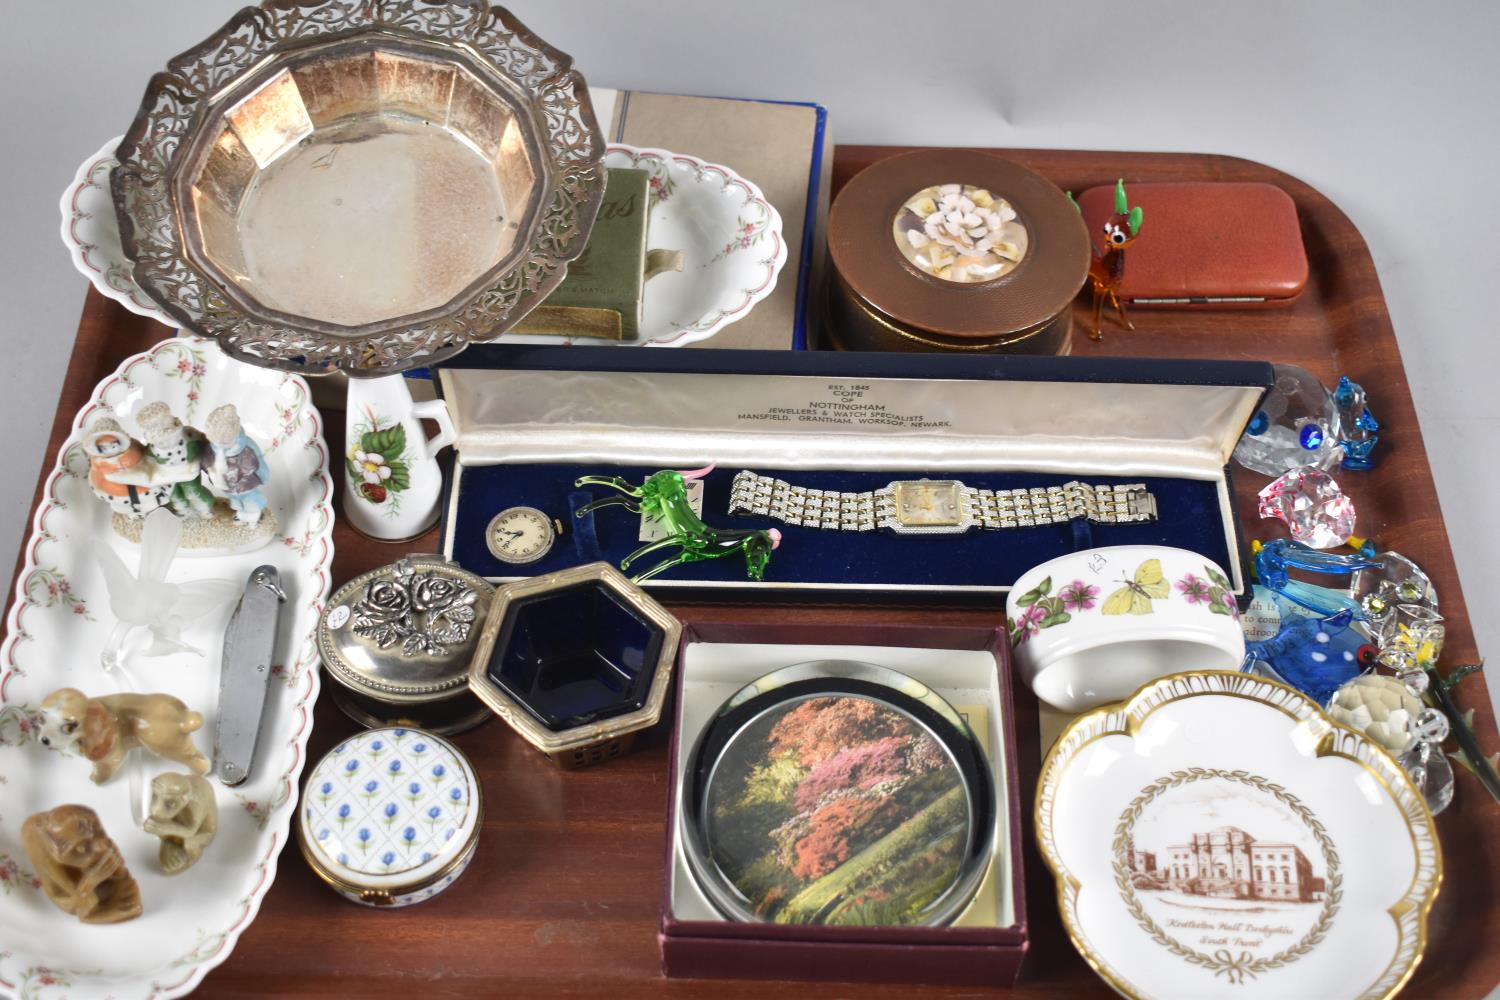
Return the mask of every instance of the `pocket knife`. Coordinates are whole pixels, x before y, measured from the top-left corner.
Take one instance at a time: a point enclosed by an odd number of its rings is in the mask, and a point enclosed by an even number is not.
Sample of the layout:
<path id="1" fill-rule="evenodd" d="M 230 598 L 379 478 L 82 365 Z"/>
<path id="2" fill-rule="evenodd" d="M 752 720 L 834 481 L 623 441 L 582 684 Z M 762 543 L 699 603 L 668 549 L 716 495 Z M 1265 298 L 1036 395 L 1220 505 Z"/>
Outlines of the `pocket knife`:
<path id="1" fill-rule="evenodd" d="M 238 785 L 250 777 L 267 698 L 281 605 L 286 599 L 276 567 L 264 564 L 251 572 L 242 596 L 226 630 L 221 668 L 219 707 L 215 733 L 214 772 L 228 786 Z"/>

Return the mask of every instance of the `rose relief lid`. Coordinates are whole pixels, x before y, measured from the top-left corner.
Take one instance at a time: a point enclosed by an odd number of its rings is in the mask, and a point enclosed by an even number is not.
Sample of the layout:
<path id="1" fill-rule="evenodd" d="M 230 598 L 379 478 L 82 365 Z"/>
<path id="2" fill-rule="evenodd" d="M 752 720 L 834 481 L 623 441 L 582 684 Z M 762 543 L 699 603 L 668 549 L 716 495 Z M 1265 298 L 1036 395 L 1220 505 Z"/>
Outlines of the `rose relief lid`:
<path id="1" fill-rule="evenodd" d="M 439 736 L 417 729 L 385 728 L 362 732 L 337 745 L 315 766 L 304 788 L 298 816 L 299 833 L 305 856 L 319 874 L 339 888 L 352 892 L 391 893 L 414 891 L 439 880 L 457 867 L 479 834 L 482 806 L 479 781 L 464 754 Z"/>
<path id="2" fill-rule="evenodd" d="M 318 646 L 327 673 L 343 686 L 387 702 L 426 702 L 466 688 L 469 662 L 495 589 L 480 577 L 437 555 L 413 555 L 355 578 L 334 593 L 319 621 Z"/>

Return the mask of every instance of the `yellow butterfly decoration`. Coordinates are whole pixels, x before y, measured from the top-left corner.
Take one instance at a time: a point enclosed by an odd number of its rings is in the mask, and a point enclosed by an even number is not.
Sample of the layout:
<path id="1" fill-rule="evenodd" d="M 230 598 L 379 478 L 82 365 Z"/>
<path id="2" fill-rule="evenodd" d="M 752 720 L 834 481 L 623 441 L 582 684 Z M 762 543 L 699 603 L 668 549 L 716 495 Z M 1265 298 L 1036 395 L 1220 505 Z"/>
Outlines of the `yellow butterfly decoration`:
<path id="1" fill-rule="evenodd" d="M 1132 614 L 1137 615 L 1153 613 L 1151 599 L 1166 599 L 1170 593 L 1170 585 L 1163 576 L 1160 559 L 1150 559 L 1143 562 L 1135 571 L 1133 580 L 1123 581 L 1125 586 L 1115 591 L 1106 598 L 1102 606 L 1102 613 L 1106 615 Z"/>

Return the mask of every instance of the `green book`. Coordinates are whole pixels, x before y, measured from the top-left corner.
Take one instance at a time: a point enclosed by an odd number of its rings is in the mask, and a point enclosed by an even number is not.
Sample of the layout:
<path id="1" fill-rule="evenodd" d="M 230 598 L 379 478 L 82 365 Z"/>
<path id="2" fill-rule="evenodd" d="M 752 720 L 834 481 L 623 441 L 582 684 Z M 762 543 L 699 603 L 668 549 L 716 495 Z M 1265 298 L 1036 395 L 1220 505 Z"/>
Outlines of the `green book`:
<path id="1" fill-rule="evenodd" d="M 646 277 L 649 171 L 609 167 L 603 201 L 583 253 L 569 265 L 566 277 L 545 301 L 512 329 L 519 333 L 590 337 L 629 341 L 638 339 L 643 290 Z"/>

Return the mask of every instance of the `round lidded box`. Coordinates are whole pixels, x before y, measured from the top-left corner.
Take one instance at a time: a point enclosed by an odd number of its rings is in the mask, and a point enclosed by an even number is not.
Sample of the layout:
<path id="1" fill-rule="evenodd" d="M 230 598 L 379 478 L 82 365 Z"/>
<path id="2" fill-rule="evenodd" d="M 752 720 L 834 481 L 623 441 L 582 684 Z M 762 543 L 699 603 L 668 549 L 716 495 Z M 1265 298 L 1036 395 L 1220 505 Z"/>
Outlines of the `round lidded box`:
<path id="1" fill-rule="evenodd" d="M 852 926 L 946 925 L 970 904 L 992 860 L 996 805 L 987 758 L 968 724 L 938 693 L 907 675 L 866 662 L 828 660 L 791 665 L 759 678 L 724 703 L 698 736 L 684 779 L 680 811 L 683 849 L 696 885 L 729 920 Z"/>
<path id="2" fill-rule="evenodd" d="M 862 350 L 985 350 L 1004 353 L 1057 354 L 1068 351 L 1072 301 L 1087 278 L 1092 251 L 1084 222 L 1067 197 L 1050 181 L 1002 157 L 974 150 L 922 150 L 880 160 L 855 175 L 841 190 L 829 213 L 829 249 L 833 272 L 828 291 L 830 337 L 840 348 Z"/>
<path id="3" fill-rule="evenodd" d="M 492 717 L 492 713 L 468 690 L 468 665 L 495 590 L 484 579 L 437 555 L 410 555 L 390 565 L 355 577 L 332 596 L 318 624 L 318 646 L 335 701 L 348 716 L 365 726 L 408 725 L 447 735 L 467 731 Z"/>
<path id="4" fill-rule="evenodd" d="M 463 754 L 440 736 L 417 729 L 388 728 L 364 731 L 339 744 L 317 763 L 305 785 L 297 817 L 298 842 L 310 868 L 335 890 L 351 901 L 372 906 L 406 906 L 429 899 L 449 887 L 465 871 L 477 848 L 482 816 L 482 796 L 477 776 Z"/>

